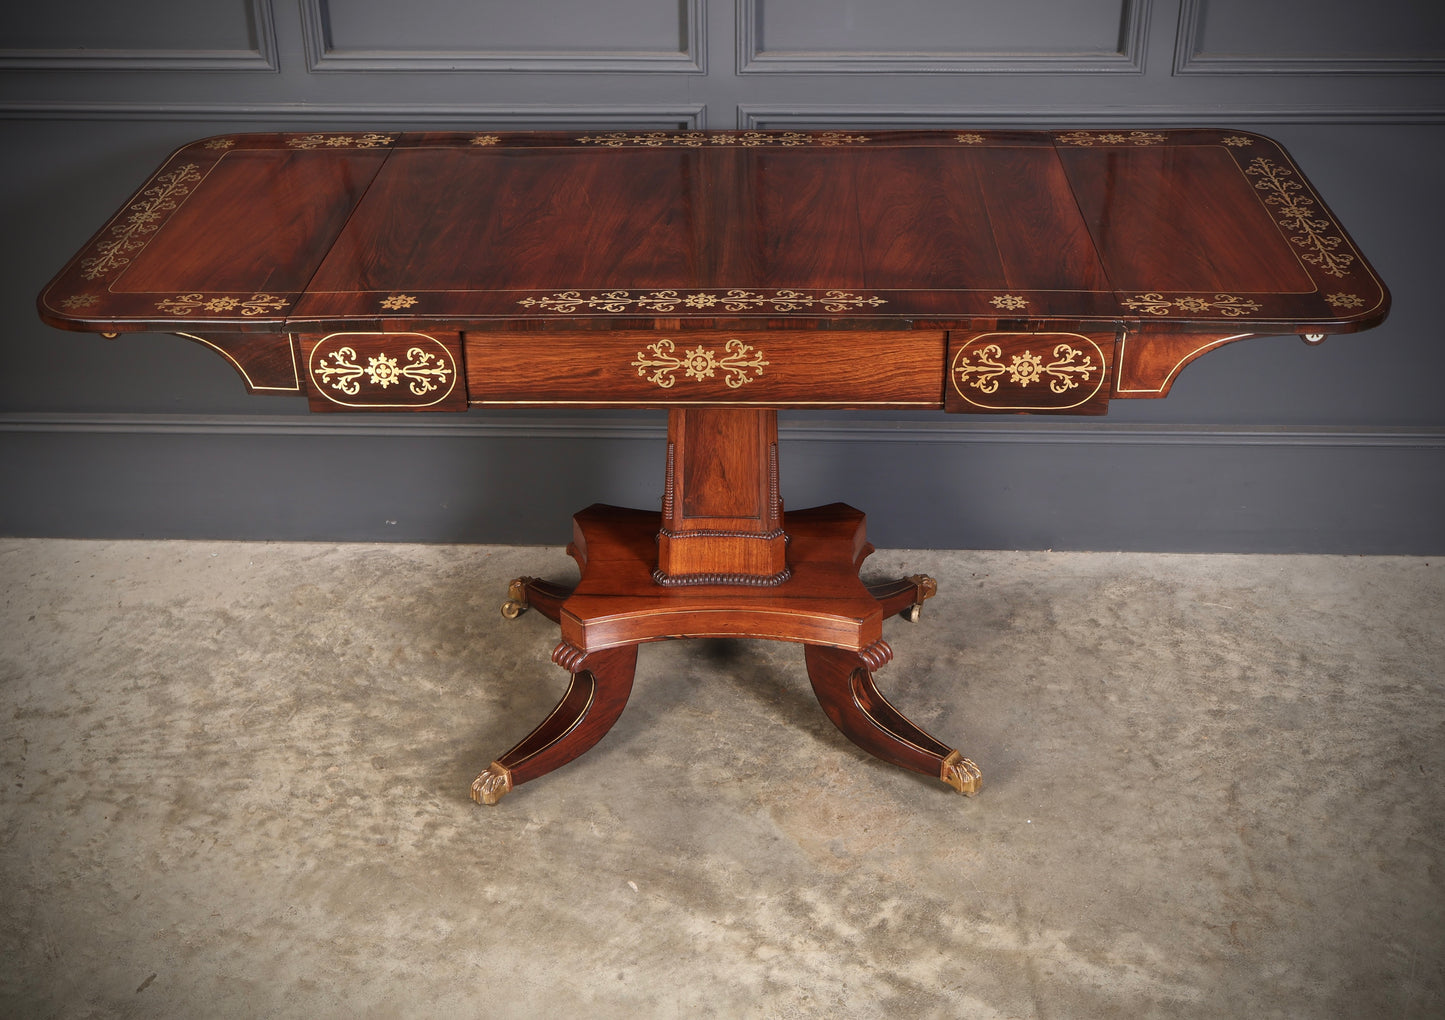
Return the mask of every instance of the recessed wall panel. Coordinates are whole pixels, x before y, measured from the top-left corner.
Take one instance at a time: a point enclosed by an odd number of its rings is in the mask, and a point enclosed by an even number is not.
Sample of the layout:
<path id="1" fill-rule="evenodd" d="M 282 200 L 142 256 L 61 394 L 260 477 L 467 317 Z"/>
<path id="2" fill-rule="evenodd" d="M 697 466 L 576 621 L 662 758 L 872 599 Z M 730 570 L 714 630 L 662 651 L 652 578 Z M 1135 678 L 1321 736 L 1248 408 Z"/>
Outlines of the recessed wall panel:
<path id="1" fill-rule="evenodd" d="M 468 69 L 631 70 L 699 70 L 700 0 L 618 0 L 605 4 L 580 4 L 572 0 L 536 0 L 522 5 L 504 0 L 412 0 L 405 4 L 376 3 L 372 0 L 302 0 L 315 69 L 464 70 Z"/>
<path id="2" fill-rule="evenodd" d="M 276 68 L 269 0 L 229 0 L 201 3 L 190 0 L 152 0 L 143 4 L 116 3 L 111 0 L 57 0 L 44 4 L 29 4 L 6 12 L 1 44 L 0 67 L 19 69 L 131 68 L 138 69 Z"/>
<path id="3" fill-rule="evenodd" d="M 835 4 L 809 0 L 743 0 L 741 17 L 742 70 L 1051 70 L 1139 69 L 1146 4 L 1141 0 L 1075 0 L 1067 5 L 1047 0 L 1013 0 L 1008 4 L 982 0 L 891 0 L 886 4 L 855 0 Z"/>
<path id="4" fill-rule="evenodd" d="M 1431 0 L 1375 0 L 1369 3 L 1344 0 L 1187 0 L 1182 7 L 1178 67 L 1180 72 L 1345 72 L 1395 73 L 1445 70 L 1445 4 Z"/>

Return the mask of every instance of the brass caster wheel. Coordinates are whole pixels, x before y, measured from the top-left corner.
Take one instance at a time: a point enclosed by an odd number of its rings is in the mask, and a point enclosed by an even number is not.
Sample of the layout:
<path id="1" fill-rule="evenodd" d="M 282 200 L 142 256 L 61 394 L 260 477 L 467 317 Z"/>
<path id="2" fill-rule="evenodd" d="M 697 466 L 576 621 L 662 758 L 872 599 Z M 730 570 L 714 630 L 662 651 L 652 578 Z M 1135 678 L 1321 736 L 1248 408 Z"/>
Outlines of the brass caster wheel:
<path id="1" fill-rule="evenodd" d="M 503 617 L 509 620 L 515 620 L 529 608 L 526 603 L 508 599 L 501 605 L 501 613 Z"/>

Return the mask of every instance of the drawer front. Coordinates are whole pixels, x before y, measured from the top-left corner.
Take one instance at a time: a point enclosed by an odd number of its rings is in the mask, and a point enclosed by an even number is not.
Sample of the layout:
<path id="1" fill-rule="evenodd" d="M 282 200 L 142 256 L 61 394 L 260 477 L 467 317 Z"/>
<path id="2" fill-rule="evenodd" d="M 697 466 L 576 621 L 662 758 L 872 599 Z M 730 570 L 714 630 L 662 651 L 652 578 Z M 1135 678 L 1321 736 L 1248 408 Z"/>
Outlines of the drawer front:
<path id="1" fill-rule="evenodd" d="M 467 333 L 465 339 L 468 387 L 473 405 L 510 406 L 674 406 L 688 404 L 720 406 L 941 408 L 946 335 L 940 331 L 893 332 L 595 331 L 549 333 Z"/>
<path id="2" fill-rule="evenodd" d="M 1068 332 L 1011 333 L 997 332 L 954 332 L 950 334 L 945 410 L 963 413 L 1043 413 L 1104 414 L 1107 410 L 1116 340 L 1114 332 L 1085 334 Z"/>
<path id="3" fill-rule="evenodd" d="M 407 410 L 466 410 L 467 400 L 459 334 L 402 332 L 342 332 L 323 335 L 302 335 L 300 339 L 308 398 L 312 411 Z"/>

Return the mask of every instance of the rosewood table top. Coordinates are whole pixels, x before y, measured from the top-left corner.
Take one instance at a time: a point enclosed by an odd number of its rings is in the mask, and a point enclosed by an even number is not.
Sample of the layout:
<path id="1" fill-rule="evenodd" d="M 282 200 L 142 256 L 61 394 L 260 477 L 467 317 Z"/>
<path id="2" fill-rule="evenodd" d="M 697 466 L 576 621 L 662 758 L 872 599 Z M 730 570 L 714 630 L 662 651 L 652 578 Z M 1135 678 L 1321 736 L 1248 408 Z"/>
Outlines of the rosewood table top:
<path id="1" fill-rule="evenodd" d="M 936 587 L 925 575 L 864 585 L 857 572 L 868 552 L 861 512 L 840 505 L 784 515 L 778 490 L 777 407 L 896 407 L 966 413 L 1104 413 L 1112 398 L 1163 397 L 1186 364 L 1219 345 L 1261 334 L 1297 333 L 1309 339 L 1376 326 L 1388 314 L 1389 292 L 1287 152 L 1269 138 L 1231 130 L 447 133 L 236 134 L 201 140 L 177 150 L 39 295 L 39 313 L 51 326 L 109 334 L 175 332 L 219 351 L 254 393 L 306 394 L 314 411 L 460 411 L 472 406 L 668 407 L 669 437 L 661 513 L 594 507 L 577 514 L 571 550 L 582 571 L 575 587 L 519 577 L 506 604 L 508 616 L 533 607 L 562 627 L 554 659 L 572 679 L 554 714 L 478 778 L 472 796 L 485 803 L 581 754 L 604 734 L 626 702 L 639 643 L 671 637 L 737 635 L 802 642 L 817 698 L 842 732 L 876 756 L 974 793 L 978 768 L 901 716 L 873 686 L 872 673 L 891 659 L 880 622 L 893 614 L 913 618 Z"/>

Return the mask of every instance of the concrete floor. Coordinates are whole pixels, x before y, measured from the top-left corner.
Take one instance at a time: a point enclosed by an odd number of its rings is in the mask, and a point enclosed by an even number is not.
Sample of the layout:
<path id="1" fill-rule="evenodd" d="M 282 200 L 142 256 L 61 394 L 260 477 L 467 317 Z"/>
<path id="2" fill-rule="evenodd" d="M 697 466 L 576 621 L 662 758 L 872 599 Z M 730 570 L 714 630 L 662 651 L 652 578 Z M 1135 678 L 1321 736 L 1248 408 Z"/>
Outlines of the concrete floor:
<path id="1" fill-rule="evenodd" d="M 632 704 L 609 736 L 587 756 L 483 809 L 467 799 L 472 776 L 546 714 L 566 683 L 548 659 L 554 628 L 534 613 L 508 624 L 496 611 L 510 576 L 572 576 L 561 550 L 518 548 L 0 541 L 0 762 L 0 1015 L 34 1017 L 535 1017 L 1441 1017 L 1445 1002 L 1445 569 L 1427 559 L 892 552 L 875 556 L 873 573 L 930 571 L 941 584 L 920 625 L 886 625 L 897 658 L 878 677 L 895 705 L 981 764 L 986 788 L 973 800 L 865 757 L 816 708 L 796 647 L 749 641 L 670 642 L 643 647 Z"/>

